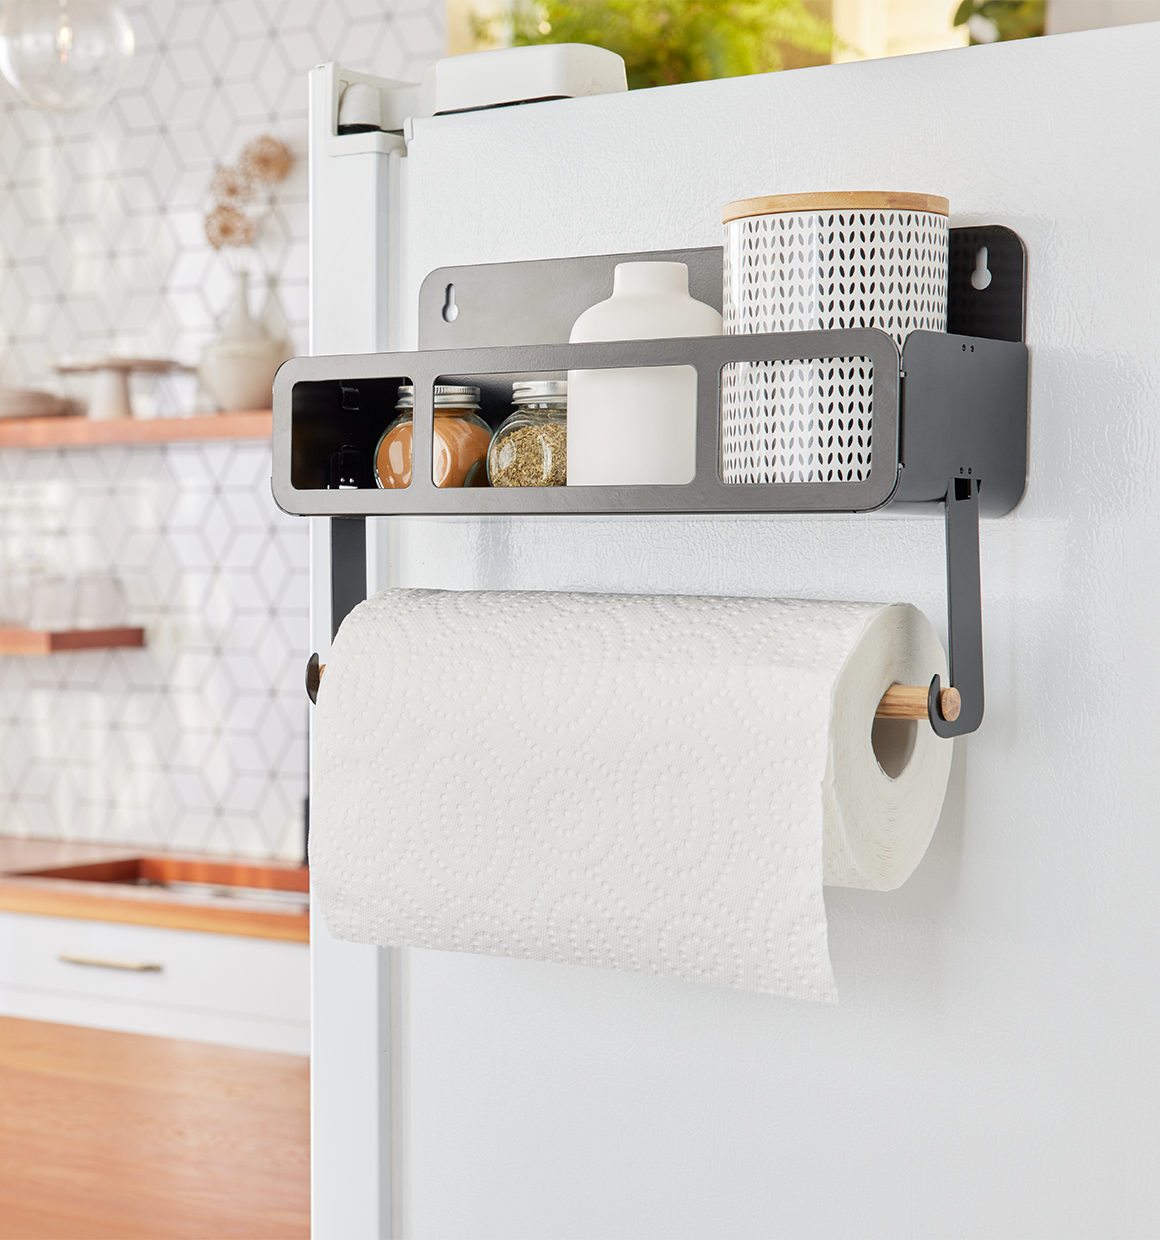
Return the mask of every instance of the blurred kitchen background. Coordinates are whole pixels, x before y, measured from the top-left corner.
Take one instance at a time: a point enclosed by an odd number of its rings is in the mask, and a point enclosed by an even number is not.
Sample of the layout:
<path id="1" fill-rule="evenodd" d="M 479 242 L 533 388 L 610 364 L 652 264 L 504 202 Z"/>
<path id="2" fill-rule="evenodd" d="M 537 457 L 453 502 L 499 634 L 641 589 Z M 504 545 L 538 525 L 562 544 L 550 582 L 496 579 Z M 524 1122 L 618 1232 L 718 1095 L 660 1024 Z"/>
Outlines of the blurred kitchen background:
<path id="1" fill-rule="evenodd" d="M 0 658 L 0 833 L 15 836 L 138 844 L 147 847 L 291 858 L 302 856 L 307 704 L 301 683 L 307 639 L 306 524 L 280 516 L 269 494 L 269 443 L 237 442 L 0 451 L 0 571 L 105 572 L 119 576 L 132 622 L 146 627 L 146 648 Z M 272 133 L 289 147 L 296 160 L 255 240 L 250 301 L 256 318 L 275 289 L 295 349 L 306 350 L 306 70 L 329 58 L 392 77 L 415 78 L 443 51 L 444 14 L 433 0 L 370 3 L 152 0 L 126 4 L 137 46 L 126 83 L 106 105 L 71 116 L 49 116 L 22 103 L 4 83 L 0 114 L 0 383 L 12 387 L 46 387 L 85 396 L 87 378 L 59 379 L 48 359 L 95 354 L 170 357 L 194 365 L 233 298 L 234 279 L 224 258 L 208 246 L 204 226 L 209 181 L 254 136 Z M 170 415 L 214 408 L 191 373 L 172 377 L 132 377 L 137 416 Z"/>
<path id="2" fill-rule="evenodd" d="M 1158 6 L 1149 0 L 964 0 L 774 0 L 744 6 L 748 47 L 731 32 L 732 5 L 694 0 L 609 0 L 604 4 L 484 0 L 265 0 L 140 0 L 126 5 L 137 47 L 127 80 L 107 105 L 71 116 L 47 116 L 0 89 L 0 383 L 85 398 L 91 378 L 54 375 L 50 361 L 80 355 L 171 357 L 193 367 L 230 305 L 235 282 L 228 265 L 207 243 L 204 225 L 209 181 L 254 136 L 272 134 L 296 157 L 252 245 L 250 292 L 253 315 L 283 321 L 294 349 L 306 348 L 306 69 L 330 58 L 389 77 L 414 80 L 436 56 L 519 42 L 584 37 L 623 53 L 634 85 L 924 51 L 1150 17 Z M 0 657 L 0 833 L 288 858 L 302 851 L 306 710 L 300 682 L 306 642 L 306 533 L 303 522 L 282 518 L 269 499 L 267 444 L 236 442 L 0 451 L 0 574 L 34 569 L 118 576 L 130 619 L 147 630 L 146 648 L 61 654 L 47 659 Z M 132 377 L 135 412 L 142 418 L 213 409 L 191 373 Z"/>

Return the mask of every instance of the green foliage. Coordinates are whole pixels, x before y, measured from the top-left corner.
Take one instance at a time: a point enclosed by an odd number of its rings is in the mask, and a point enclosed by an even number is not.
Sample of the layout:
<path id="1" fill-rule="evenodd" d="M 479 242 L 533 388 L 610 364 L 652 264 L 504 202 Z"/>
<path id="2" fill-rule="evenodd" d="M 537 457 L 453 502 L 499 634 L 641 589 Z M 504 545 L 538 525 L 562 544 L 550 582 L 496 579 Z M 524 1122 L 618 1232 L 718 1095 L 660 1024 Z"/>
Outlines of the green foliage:
<path id="1" fill-rule="evenodd" d="M 800 0 L 538 0 L 516 0 L 511 16 L 513 46 L 549 43 L 589 43 L 614 51 L 625 59 L 629 89 L 769 72 L 783 68 L 779 44 L 814 52 L 830 52 L 836 41 L 831 25 L 811 15 Z"/>
<path id="2" fill-rule="evenodd" d="M 971 45 L 1042 36 L 1045 30 L 1045 0 L 961 0 L 954 17 L 953 25 L 957 27 L 965 24 L 969 26 Z"/>

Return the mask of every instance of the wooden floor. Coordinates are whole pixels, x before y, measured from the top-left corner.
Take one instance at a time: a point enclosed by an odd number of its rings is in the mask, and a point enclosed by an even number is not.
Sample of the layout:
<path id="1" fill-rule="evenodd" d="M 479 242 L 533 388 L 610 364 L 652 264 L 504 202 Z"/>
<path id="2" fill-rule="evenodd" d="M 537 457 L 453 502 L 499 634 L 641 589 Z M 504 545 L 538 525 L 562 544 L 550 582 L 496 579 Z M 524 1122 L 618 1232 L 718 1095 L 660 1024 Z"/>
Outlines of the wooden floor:
<path id="1" fill-rule="evenodd" d="M 0 1240 L 218 1240 L 229 1236 L 253 1240 L 293 1240 L 309 1236 L 308 1137 L 308 1062 L 307 1058 L 0 1017 Z"/>

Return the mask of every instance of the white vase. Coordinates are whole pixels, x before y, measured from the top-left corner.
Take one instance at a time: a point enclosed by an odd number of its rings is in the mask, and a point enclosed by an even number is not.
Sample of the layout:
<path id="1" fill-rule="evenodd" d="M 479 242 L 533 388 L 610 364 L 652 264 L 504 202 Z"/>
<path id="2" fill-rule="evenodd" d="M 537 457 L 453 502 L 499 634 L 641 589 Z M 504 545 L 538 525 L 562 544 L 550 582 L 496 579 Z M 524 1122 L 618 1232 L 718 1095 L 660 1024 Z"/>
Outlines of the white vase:
<path id="1" fill-rule="evenodd" d="M 204 349 L 198 376 L 223 411 L 259 410 L 271 408 L 272 384 L 277 368 L 294 354 L 287 340 L 273 337 L 250 317 L 248 299 L 248 272 L 236 271 L 237 283 L 234 300 L 219 339 Z"/>
<path id="2" fill-rule="evenodd" d="M 692 481 L 695 471 L 696 427 L 696 372 L 691 366 L 569 371 L 567 485 L 683 484 Z M 722 334 L 722 317 L 715 309 L 689 297 L 687 266 L 678 262 L 620 263 L 615 269 L 612 297 L 587 309 L 575 322 L 570 339 L 572 343 Z"/>

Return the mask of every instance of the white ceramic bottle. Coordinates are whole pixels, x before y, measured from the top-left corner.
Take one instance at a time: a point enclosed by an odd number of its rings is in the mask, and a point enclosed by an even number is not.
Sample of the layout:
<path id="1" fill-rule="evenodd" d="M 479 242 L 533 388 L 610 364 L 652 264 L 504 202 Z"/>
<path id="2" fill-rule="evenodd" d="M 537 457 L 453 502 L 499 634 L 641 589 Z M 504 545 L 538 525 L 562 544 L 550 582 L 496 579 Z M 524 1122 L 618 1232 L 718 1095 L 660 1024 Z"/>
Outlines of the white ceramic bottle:
<path id="1" fill-rule="evenodd" d="M 696 372 L 691 366 L 569 371 L 567 485 L 687 484 L 695 474 L 696 406 Z M 722 317 L 715 309 L 689 297 L 687 267 L 679 262 L 620 263 L 615 269 L 612 297 L 587 309 L 574 323 L 570 339 L 574 343 L 722 334 Z"/>

